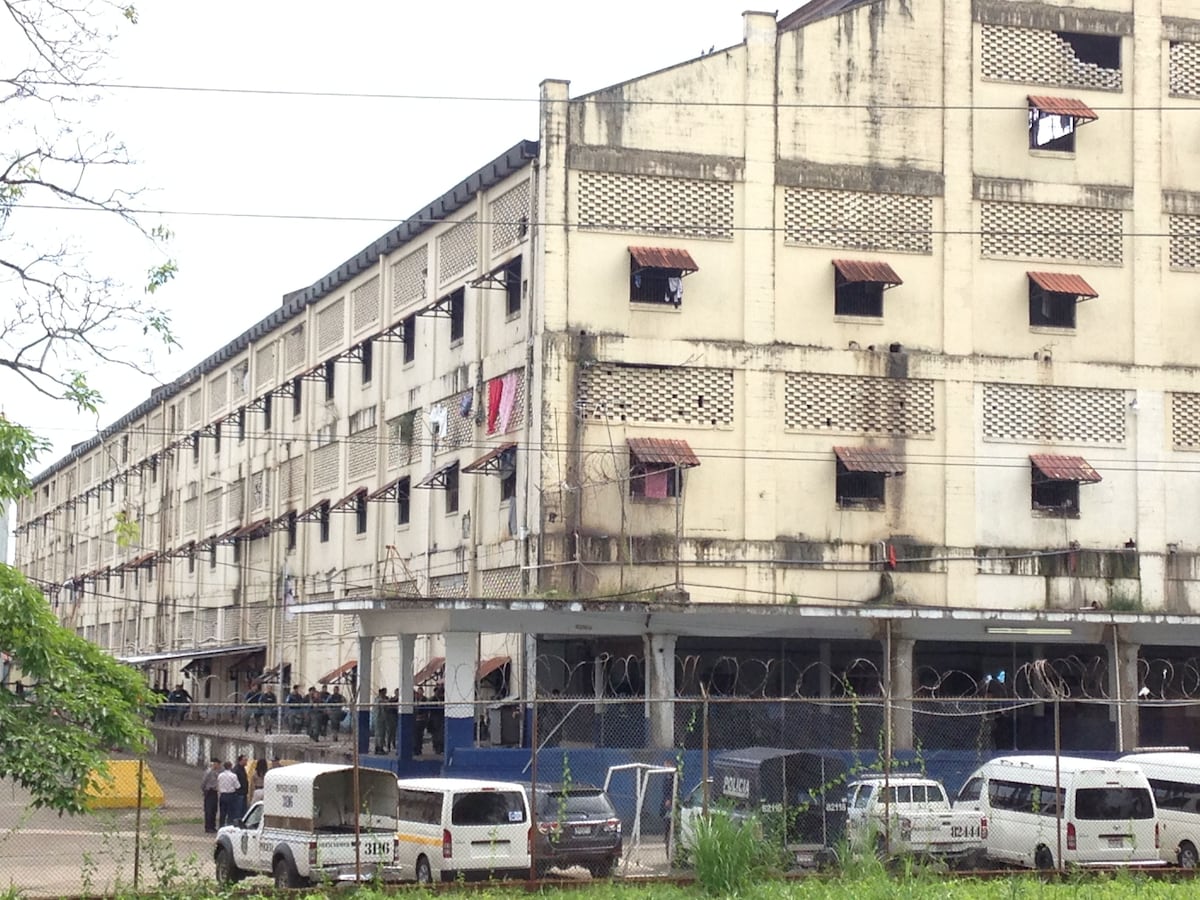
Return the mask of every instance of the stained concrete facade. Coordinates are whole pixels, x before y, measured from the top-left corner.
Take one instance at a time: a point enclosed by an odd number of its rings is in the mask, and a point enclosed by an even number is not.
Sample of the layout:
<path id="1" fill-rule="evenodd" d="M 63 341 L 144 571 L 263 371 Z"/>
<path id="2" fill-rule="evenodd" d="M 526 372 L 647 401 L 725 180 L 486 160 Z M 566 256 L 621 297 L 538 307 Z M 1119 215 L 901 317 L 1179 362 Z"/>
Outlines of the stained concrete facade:
<path id="1" fill-rule="evenodd" d="M 1030 611 L 1093 609 L 1192 616 L 1199 602 L 1200 368 L 1196 368 L 1194 295 L 1200 282 L 1200 21 L 1183 0 L 863 2 L 816 1 L 787 16 L 746 12 L 743 42 L 585 96 L 571 97 L 567 81 L 544 82 L 538 142 L 521 143 L 344 265 L 41 476 L 19 511 L 18 561 L 34 576 L 55 585 L 64 620 L 120 654 L 263 639 L 267 663 L 294 662 L 307 681 L 375 643 L 375 683 L 441 652 L 429 638 L 407 649 L 390 621 L 367 626 L 352 598 L 625 597 L 697 604 L 880 605 Z M 495 379 L 518 392 L 502 428 L 494 421 Z M 508 654 L 521 672 L 522 639 L 493 636 L 483 654 Z M 141 524 L 139 539 L 124 547 L 112 523 L 120 511 Z M 323 540 L 319 503 L 345 500 Z M 283 616 L 283 587 L 310 615 Z M 401 516 L 396 478 L 408 478 L 407 523 Z M 478 475 L 461 470 L 512 442 Z M 288 513 L 300 518 L 292 548 Z M 452 637 L 456 657 L 472 642 Z"/>

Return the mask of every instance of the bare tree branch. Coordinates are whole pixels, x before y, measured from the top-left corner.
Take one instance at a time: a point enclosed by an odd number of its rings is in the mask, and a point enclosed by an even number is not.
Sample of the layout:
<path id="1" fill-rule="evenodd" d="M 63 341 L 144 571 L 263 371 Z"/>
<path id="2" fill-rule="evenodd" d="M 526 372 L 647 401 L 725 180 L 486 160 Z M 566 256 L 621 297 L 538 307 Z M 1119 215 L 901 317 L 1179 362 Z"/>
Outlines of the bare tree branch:
<path id="1" fill-rule="evenodd" d="M 125 183 L 132 162 L 124 146 L 112 133 L 94 132 L 65 114 L 97 102 L 93 80 L 105 60 L 117 29 L 137 20 L 133 7 L 113 0 L 0 0 L 0 45 L 17 49 L 1 63 L 12 68 L 0 78 L 7 91 L 0 95 L 0 366 L 45 395 L 80 398 L 80 370 L 92 363 L 119 365 L 146 373 L 150 364 L 149 352 L 131 353 L 130 343 L 145 345 L 145 334 L 173 343 L 167 312 L 149 301 L 148 294 L 173 277 L 175 265 L 161 253 L 165 230 L 147 225 L 132 207 L 140 190 Z M 110 276 L 92 275 L 86 241 L 53 237 L 45 224 L 45 209 L 86 209 L 105 213 L 141 241 L 156 259 L 144 285 L 126 286 Z"/>

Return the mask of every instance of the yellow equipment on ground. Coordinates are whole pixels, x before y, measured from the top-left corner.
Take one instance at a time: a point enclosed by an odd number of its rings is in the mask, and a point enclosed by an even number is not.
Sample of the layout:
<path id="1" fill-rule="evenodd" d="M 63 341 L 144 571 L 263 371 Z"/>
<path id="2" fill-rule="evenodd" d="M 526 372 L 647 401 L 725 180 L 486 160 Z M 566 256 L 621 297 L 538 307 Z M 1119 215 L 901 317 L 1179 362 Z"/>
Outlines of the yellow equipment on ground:
<path id="1" fill-rule="evenodd" d="M 139 760 L 108 760 L 105 771 L 93 771 L 89 784 L 86 803 L 87 809 L 136 809 L 138 804 L 138 782 Z M 142 808 L 158 808 L 164 804 L 164 793 L 148 764 L 142 763 Z"/>

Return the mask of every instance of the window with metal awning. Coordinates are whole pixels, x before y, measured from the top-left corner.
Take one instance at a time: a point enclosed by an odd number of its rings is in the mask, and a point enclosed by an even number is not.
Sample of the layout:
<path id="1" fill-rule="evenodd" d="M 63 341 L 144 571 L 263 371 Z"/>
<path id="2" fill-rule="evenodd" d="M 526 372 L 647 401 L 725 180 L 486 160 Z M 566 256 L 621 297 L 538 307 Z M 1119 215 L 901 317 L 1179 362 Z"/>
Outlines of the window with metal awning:
<path id="1" fill-rule="evenodd" d="M 683 291 L 682 278 L 699 271 L 699 267 L 687 250 L 680 248 L 630 246 L 630 303 L 666 304 L 678 307 L 682 304 Z"/>
<path id="2" fill-rule="evenodd" d="M 1074 274 L 1030 271 L 1026 273 L 1029 285 L 1029 323 L 1031 327 L 1051 327 L 1072 328 L 1076 327 L 1076 307 L 1078 303 L 1098 297 L 1098 292 L 1081 276 Z"/>
<path id="3" fill-rule="evenodd" d="M 396 502 L 396 525 L 405 525 L 409 523 L 410 517 L 410 505 L 412 484 L 410 476 L 402 476 L 392 480 L 368 495 L 367 502 Z"/>
<path id="4" fill-rule="evenodd" d="M 1082 101 L 1072 98 L 1028 95 L 1029 143 L 1030 149 L 1064 152 L 1075 152 L 1075 134 L 1079 126 L 1098 120 L 1098 115 Z"/>
<path id="5" fill-rule="evenodd" d="M 650 499 L 663 499 L 681 496 L 683 487 L 683 470 L 700 466 L 700 461 L 686 440 L 654 438 L 628 438 L 627 443 L 630 457 L 629 496 Z"/>
<path id="6" fill-rule="evenodd" d="M 1101 483 L 1102 477 L 1083 457 L 1047 454 L 1032 454 L 1030 458 L 1031 468 L 1031 505 L 1034 512 L 1046 516 L 1061 518 L 1077 518 L 1080 510 L 1079 485 Z"/>
<path id="7" fill-rule="evenodd" d="M 411 486 L 416 489 L 442 490 L 445 494 L 445 513 L 452 513 L 458 511 L 459 491 L 459 462 L 455 460 L 440 467 L 427 475 Z"/>
<path id="8" fill-rule="evenodd" d="M 501 501 L 508 500 L 516 495 L 517 443 L 507 442 L 490 450 L 463 468 L 462 474 L 494 475 L 501 479 Z"/>
<path id="9" fill-rule="evenodd" d="M 877 317 L 882 317 L 884 291 L 902 284 L 903 280 L 887 262 L 858 260 L 836 259 L 832 261 L 835 282 L 834 315 Z"/>
<path id="10" fill-rule="evenodd" d="M 886 479 L 905 474 L 905 467 L 896 454 L 886 447 L 833 447 L 837 465 L 835 493 L 837 505 L 842 508 L 862 508 L 869 509 L 882 508 L 886 500 Z"/>

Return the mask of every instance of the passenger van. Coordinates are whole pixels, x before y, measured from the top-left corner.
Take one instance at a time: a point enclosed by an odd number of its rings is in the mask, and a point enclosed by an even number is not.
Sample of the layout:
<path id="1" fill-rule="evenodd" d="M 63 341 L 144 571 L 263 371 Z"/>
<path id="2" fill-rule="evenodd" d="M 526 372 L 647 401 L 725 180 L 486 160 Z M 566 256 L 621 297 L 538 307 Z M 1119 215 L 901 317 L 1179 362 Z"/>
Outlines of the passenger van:
<path id="1" fill-rule="evenodd" d="M 1056 783 L 1055 757 L 1051 755 L 1021 755 L 995 758 L 976 771 L 961 788 L 954 808 L 979 811 L 984 853 L 992 860 L 1038 869 L 1056 868 L 1057 864 L 1154 866 L 1159 864 L 1159 829 L 1154 799 L 1145 774 L 1134 764 L 1060 756 Z"/>
<path id="2" fill-rule="evenodd" d="M 530 873 L 532 832 L 528 800 L 523 786 L 517 783 L 455 778 L 411 778 L 398 780 L 397 831 L 397 862 L 406 871 L 412 871 L 419 883 L 463 879 L 514 878 L 527 879 Z"/>
<path id="3" fill-rule="evenodd" d="M 1200 753 L 1190 752 L 1159 751 L 1127 754 L 1120 761 L 1137 765 L 1147 777 L 1156 803 L 1160 828 L 1160 855 L 1167 862 L 1186 868 L 1197 868 L 1200 857 Z"/>

